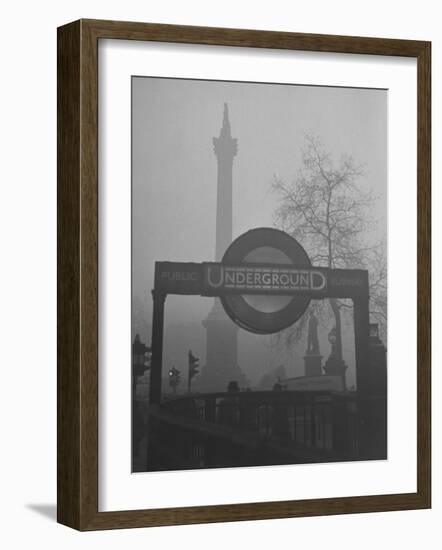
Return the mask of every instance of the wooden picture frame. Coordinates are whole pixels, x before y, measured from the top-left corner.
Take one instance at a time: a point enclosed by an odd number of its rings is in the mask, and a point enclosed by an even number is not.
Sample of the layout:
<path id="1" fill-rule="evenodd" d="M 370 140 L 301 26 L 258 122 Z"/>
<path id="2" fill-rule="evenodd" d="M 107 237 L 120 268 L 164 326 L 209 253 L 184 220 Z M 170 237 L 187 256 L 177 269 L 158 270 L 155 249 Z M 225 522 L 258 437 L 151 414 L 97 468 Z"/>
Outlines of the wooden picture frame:
<path id="1" fill-rule="evenodd" d="M 386 39 L 183 26 L 95 20 L 80 20 L 58 28 L 58 373 L 58 455 L 58 522 L 79 530 L 91 530 L 232 521 L 429 508 L 431 504 L 430 387 L 430 190 L 431 150 L 431 46 L 430 42 Z M 107 512 L 98 512 L 98 122 L 98 43 L 99 39 L 132 40 L 337 53 L 411 57 L 417 59 L 418 89 L 418 141 L 417 146 L 418 178 L 418 257 L 417 446 L 417 493 L 410 493 L 222 505 Z"/>

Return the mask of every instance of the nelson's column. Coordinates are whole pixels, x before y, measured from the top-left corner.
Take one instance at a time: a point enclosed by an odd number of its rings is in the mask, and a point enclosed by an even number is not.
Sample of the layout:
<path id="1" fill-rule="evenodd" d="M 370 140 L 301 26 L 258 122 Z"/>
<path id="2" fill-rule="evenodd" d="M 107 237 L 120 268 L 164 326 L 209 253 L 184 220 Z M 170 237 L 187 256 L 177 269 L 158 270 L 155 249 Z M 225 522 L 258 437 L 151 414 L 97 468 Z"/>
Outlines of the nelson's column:
<path id="1" fill-rule="evenodd" d="M 238 365 L 238 349 L 237 336 L 238 328 L 227 316 L 219 299 L 217 297 L 207 319 L 203 320 L 203 325 L 206 329 L 206 364 L 199 375 L 195 380 L 195 389 L 202 391 L 226 391 L 228 383 L 235 380 L 240 387 L 247 385 L 247 381 Z M 237 139 L 232 138 L 227 104 L 224 104 L 223 122 L 219 137 L 213 138 L 214 151 L 217 158 L 217 201 L 215 261 L 219 262 L 232 241 L 232 198 L 233 160 L 237 153 Z"/>

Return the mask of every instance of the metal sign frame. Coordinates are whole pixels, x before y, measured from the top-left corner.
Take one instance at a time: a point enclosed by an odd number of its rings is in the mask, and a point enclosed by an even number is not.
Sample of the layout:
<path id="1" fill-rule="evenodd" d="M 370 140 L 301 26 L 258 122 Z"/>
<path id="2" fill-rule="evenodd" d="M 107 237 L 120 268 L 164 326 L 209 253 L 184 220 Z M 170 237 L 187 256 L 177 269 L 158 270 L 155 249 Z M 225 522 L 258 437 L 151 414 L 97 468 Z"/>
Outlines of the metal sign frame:
<path id="1" fill-rule="evenodd" d="M 232 295 L 236 295 L 244 289 L 227 289 L 221 286 L 211 288 L 207 285 L 208 269 L 214 266 L 220 269 L 227 267 L 224 263 L 205 262 L 201 263 L 169 262 L 155 262 L 155 285 L 153 291 L 152 352 L 150 392 L 150 404 L 157 404 L 161 403 L 161 386 L 165 300 L 168 294 L 210 296 L 223 298 Z M 353 300 L 356 368 L 356 378 L 358 394 L 369 394 L 370 378 L 368 357 L 369 347 L 369 297 L 368 274 L 367 270 L 331 269 L 312 266 L 298 270 L 308 274 L 321 273 L 326 279 L 326 287 L 316 292 L 286 288 L 282 293 L 297 295 L 301 294 L 309 299 L 344 298 Z M 247 267 L 269 269 L 270 267 L 296 271 L 296 267 L 276 264 L 272 266 L 255 264 L 245 264 L 241 266 L 227 266 L 233 269 L 243 269 Z M 258 285 L 253 289 L 247 289 L 247 293 L 268 294 L 270 289 Z M 231 319 L 240 326 L 242 319 Z"/>

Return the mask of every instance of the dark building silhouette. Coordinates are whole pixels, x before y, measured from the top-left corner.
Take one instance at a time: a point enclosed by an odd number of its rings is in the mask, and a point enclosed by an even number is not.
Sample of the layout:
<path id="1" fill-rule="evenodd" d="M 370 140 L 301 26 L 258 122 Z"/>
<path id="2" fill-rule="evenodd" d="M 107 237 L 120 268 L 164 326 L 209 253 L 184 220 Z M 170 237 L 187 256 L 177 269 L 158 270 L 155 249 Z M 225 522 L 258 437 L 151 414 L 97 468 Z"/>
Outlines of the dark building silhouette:
<path id="1" fill-rule="evenodd" d="M 233 380 L 243 387 L 247 382 L 238 365 L 238 328 L 227 316 L 219 299 L 217 297 L 207 318 L 203 322 L 206 332 L 206 364 L 201 373 L 195 380 L 194 388 L 199 391 L 225 391 L 229 382 Z M 232 137 L 228 109 L 228 105 L 224 103 L 223 121 L 219 137 L 213 137 L 214 150 L 217 160 L 217 197 L 216 230 L 215 261 L 221 261 L 226 250 L 232 241 L 232 214 L 233 162 L 238 150 L 237 145 L 237 139 Z"/>

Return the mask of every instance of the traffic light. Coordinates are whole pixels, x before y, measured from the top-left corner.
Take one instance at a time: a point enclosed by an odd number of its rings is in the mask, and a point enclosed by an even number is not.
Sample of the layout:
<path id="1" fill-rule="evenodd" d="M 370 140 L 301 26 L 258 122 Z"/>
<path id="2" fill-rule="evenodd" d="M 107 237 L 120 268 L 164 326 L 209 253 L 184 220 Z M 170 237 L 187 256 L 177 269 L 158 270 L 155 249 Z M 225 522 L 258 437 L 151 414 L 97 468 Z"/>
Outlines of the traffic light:
<path id="1" fill-rule="evenodd" d="M 140 338 L 139 334 L 137 334 L 132 345 L 132 358 L 133 372 L 134 376 L 141 376 L 144 372 L 150 368 L 151 353 L 151 348 L 143 343 Z"/>
<path id="2" fill-rule="evenodd" d="M 176 393 L 176 387 L 179 385 L 180 381 L 180 371 L 173 366 L 172 367 L 168 372 L 169 378 L 169 386 L 172 387 L 174 393 Z"/>
<path id="3" fill-rule="evenodd" d="M 193 355 L 191 350 L 189 350 L 188 355 L 188 390 L 190 393 L 191 389 L 191 381 L 198 373 L 199 375 L 199 358 Z"/>

